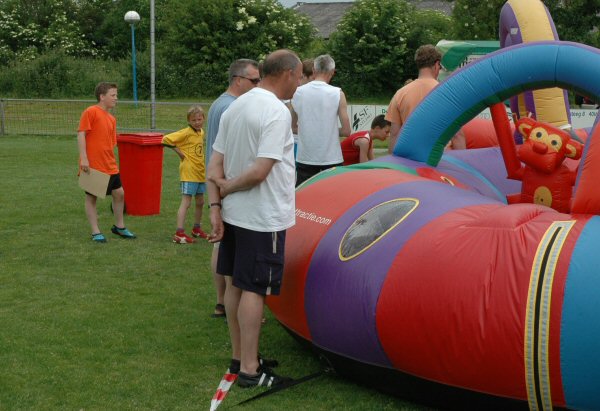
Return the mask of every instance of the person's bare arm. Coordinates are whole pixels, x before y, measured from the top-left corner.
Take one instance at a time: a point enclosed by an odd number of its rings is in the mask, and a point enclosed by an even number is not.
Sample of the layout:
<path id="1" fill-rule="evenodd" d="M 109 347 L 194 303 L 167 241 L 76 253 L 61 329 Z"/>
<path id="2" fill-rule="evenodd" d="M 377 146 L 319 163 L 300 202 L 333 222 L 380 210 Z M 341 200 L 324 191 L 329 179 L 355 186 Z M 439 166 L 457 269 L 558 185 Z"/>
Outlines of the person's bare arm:
<path id="1" fill-rule="evenodd" d="M 185 159 L 185 156 L 181 150 L 177 147 L 173 147 L 173 151 L 175 151 L 182 161 L 183 160 Z"/>
<path id="2" fill-rule="evenodd" d="M 368 138 L 364 138 L 360 137 L 362 138 L 357 138 L 354 143 L 354 144 L 358 149 L 359 147 L 359 162 L 361 163 L 365 162 L 369 160 L 369 146 L 370 146 Z"/>
<path id="3" fill-rule="evenodd" d="M 163 143 L 162 145 L 171 149 L 177 154 L 182 162 L 185 158 L 185 156 L 181 150 L 176 146 Z"/>
<path id="4" fill-rule="evenodd" d="M 466 138 L 462 128 L 452 137 L 451 142 L 451 148 L 454 150 L 459 150 L 466 149 Z"/>
<path id="5" fill-rule="evenodd" d="M 340 100 L 338 110 L 338 116 L 340 120 L 341 127 L 339 131 L 339 137 L 346 137 L 350 135 L 351 131 L 350 123 L 347 111 L 347 103 L 346 98 L 344 92 L 340 90 Z"/>
<path id="6" fill-rule="evenodd" d="M 371 144 L 368 151 L 368 156 L 367 154 L 368 160 L 373 160 L 375 158 L 374 153 L 373 147 Z"/>
<path id="7" fill-rule="evenodd" d="M 224 181 L 223 154 L 213 150 L 209 163 L 206 182 L 209 201 L 210 207 L 210 219 L 212 228 L 208 238 L 208 242 L 217 242 L 222 239 L 224 230 L 221 214 L 221 200 L 220 189 L 216 182 L 220 182 Z"/>
<path id="8" fill-rule="evenodd" d="M 287 105 L 290 111 L 292 119 L 292 123 L 291 127 L 292 129 L 292 133 L 297 135 L 298 133 L 298 116 L 296 112 L 294 110 L 290 100 L 290 102 Z"/>
<path id="9" fill-rule="evenodd" d="M 249 167 L 240 175 L 232 179 L 222 181 L 218 183 L 220 189 L 220 193 L 223 198 L 232 193 L 239 191 L 249 190 L 250 189 L 264 181 L 267 177 L 276 161 L 275 159 L 260 157 L 258 157 L 253 164 Z"/>
<path id="10" fill-rule="evenodd" d="M 79 149 L 80 160 L 81 164 L 80 165 L 81 170 L 87 173 L 89 172 L 89 161 L 87 155 L 87 149 L 85 135 L 86 137 L 86 131 L 80 131 L 77 133 L 78 151 Z"/>
<path id="11" fill-rule="evenodd" d="M 399 123 L 396 123 L 392 122 L 391 124 L 389 141 L 388 142 L 388 153 L 392 153 L 397 141 L 401 126 Z"/>

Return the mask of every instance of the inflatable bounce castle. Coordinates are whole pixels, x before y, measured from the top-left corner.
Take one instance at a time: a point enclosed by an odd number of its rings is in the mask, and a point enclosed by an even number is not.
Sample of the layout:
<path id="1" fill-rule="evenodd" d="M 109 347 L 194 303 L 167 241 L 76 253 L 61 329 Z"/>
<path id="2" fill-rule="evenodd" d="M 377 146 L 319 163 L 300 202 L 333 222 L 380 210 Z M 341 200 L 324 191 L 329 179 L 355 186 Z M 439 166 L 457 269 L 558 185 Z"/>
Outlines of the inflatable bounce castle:
<path id="1" fill-rule="evenodd" d="M 366 163 L 324 171 L 298 188 L 296 203 L 297 225 L 288 231 L 284 280 L 280 297 L 267 299 L 270 309 L 291 334 L 315 348 L 341 374 L 398 395 L 446 409 L 561 409 L 600 410 L 600 195 L 600 189 L 593 179 L 600 173 L 600 126 L 580 141 L 563 127 L 569 123 L 569 106 L 564 89 L 570 89 L 600 101 L 600 50 L 579 44 L 559 41 L 552 20 L 543 4 L 537 0 L 508 0 L 500 16 L 502 49 L 458 70 L 429 94 L 404 125 L 393 154 Z M 445 145 L 462 126 L 485 108 L 491 106 L 500 147 L 444 152 Z M 517 147 L 502 103 L 508 98 L 520 118 L 515 127 L 526 141 Z"/>

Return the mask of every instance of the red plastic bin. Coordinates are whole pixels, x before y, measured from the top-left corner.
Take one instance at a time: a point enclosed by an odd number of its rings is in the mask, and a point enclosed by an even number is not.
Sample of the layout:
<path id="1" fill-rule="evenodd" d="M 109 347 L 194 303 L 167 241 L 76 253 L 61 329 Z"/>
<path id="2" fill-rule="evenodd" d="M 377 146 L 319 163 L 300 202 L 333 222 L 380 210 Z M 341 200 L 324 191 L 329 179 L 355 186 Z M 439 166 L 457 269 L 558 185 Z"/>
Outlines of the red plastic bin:
<path id="1" fill-rule="evenodd" d="M 162 141 L 163 133 L 133 133 L 131 134 L 117 134 L 117 140 L 119 159 L 119 163 L 121 179 L 125 193 L 125 205 L 127 214 L 141 216 L 159 214 L 160 208 L 162 185 L 163 151 Z"/>

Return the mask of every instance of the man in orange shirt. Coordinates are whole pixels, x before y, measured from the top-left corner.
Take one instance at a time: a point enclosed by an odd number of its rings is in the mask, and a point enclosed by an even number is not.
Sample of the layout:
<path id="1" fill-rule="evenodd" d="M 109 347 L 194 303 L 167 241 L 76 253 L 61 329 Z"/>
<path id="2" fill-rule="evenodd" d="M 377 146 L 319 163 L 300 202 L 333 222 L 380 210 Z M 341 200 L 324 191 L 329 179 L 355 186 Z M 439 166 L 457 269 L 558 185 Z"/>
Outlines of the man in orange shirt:
<path id="1" fill-rule="evenodd" d="M 113 148 L 117 145 L 116 136 L 116 120 L 108 111 L 115 107 L 117 102 L 117 84 L 102 82 L 96 86 L 95 93 L 98 103 L 87 108 L 82 114 L 78 129 L 77 137 L 79 153 L 80 172 L 89 173 L 90 168 L 97 170 L 110 175 L 106 194 L 111 195 L 115 222 L 111 229 L 113 233 L 123 238 L 132 239 L 136 237 L 124 225 L 123 213 L 124 209 L 124 194 Z M 86 214 L 92 230 L 92 238 L 94 242 L 105 243 L 106 239 L 99 229 L 96 202 L 98 197 L 86 192 L 85 205 Z"/>
<path id="2" fill-rule="evenodd" d="M 429 44 L 419 47 L 415 54 L 415 62 L 419 71 L 418 78 L 398 90 L 390 102 L 385 119 L 391 122 L 390 138 L 388 144 L 388 152 L 392 153 L 395 146 L 401 129 L 412 112 L 427 95 L 432 90 L 439 84 L 437 79 L 442 67 L 441 63 L 442 55 L 434 46 Z M 466 149 L 465 136 L 460 130 L 453 138 L 450 145 L 454 149 Z"/>

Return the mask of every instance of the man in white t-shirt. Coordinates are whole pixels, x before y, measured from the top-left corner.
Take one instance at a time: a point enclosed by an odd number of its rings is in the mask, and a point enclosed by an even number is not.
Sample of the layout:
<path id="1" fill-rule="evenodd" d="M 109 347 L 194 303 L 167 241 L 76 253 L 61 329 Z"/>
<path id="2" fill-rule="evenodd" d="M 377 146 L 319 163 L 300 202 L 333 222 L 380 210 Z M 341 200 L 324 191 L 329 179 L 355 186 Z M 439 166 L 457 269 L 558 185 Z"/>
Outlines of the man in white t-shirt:
<path id="1" fill-rule="evenodd" d="M 297 169 L 297 186 L 321 171 L 335 166 L 342 165 L 343 158 L 340 146 L 340 137 L 346 137 L 350 135 L 351 131 L 349 118 L 347 112 L 347 104 L 345 95 L 342 90 L 329 84 L 335 72 L 335 61 L 328 55 L 321 55 L 314 59 L 314 80 L 298 88 L 292 99 L 291 103 L 293 110 L 293 128 L 298 130 Z"/>
<path id="2" fill-rule="evenodd" d="M 302 65 L 297 56 L 289 50 L 278 50 L 267 56 L 262 67 L 262 80 L 260 85 L 236 99 L 222 116 L 208 169 L 207 183 L 210 205 L 210 214 L 213 230 L 208 239 L 212 242 L 221 241 L 216 271 L 226 276 L 225 306 L 232 347 L 231 372 L 239 372 L 238 385 L 242 387 L 261 385 L 269 386 L 284 383 L 288 378 L 279 376 L 259 362 L 258 347 L 265 295 L 279 295 L 283 271 L 283 255 L 286 229 L 295 224 L 295 197 L 294 186 L 295 174 L 290 112 L 281 100 L 292 98 L 302 76 Z"/>

